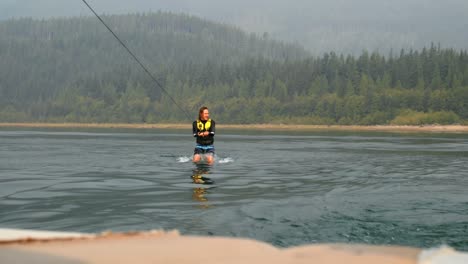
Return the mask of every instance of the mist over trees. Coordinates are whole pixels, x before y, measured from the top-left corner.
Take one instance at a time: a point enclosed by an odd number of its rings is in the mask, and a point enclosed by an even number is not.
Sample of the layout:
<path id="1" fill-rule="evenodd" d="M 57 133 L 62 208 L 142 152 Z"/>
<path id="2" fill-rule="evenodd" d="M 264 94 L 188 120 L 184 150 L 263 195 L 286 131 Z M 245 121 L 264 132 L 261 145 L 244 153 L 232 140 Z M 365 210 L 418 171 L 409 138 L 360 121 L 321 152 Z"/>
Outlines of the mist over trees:
<path id="1" fill-rule="evenodd" d="M 0 23 L 0 121 L 97 122 L 187 122 L 187 118 L 179 107 L 194 115 L 201 105 L 208 105 L 219 123 L 291 123 L 314 124 L 441 124 L 464 123 L 468 118 L 468 54 L 465 50 L 447 49 L 432 43 L 419 50 L 403 49 L 388 55 L 364 51 L 358 56 L 329 52 L 319 56 L 312 56 L 300 46 L 271 40 L 268 35 L 248 34 L 236 28 L 187 15 L 159 12 L 142 14 L 104 16 L 106 21 L 148 67 L 172 98 L 176 100 L 177 105 L 149 78 L 95 18 L 87 17 L 38 20 L 28 18 L 8 20 Z"/>
<path id="2" fill-rule="evenodd" d="M 320 56 L 328 52 L 358 56 L 365 50 L 371 52 L 375 51 L 386 55 L 392 50 L 397 53 L 401 48 L 417 50 L 430 46 L 431 42 L 440 44 L 442 48 L 468 49 L 468 34 L 463 34 L 468 26 L 468 1 L 464 0 L 298 0 L 291 1 L 275 0 L 222 0 L 132 0 L 87 0 L 99 13 L 110 14 L 123 14 L 141 12 L 158 11 L 158 10 L 189 14 L 219 22 L 235 25 L 244 30 L 262 35 L 266 33 L 272 38 L 299 43 L 315 56 Z M 29 17 L 40 18 L 82 16 L 92 15 L 81 1 L 47 0 L 2 0 L 0 4 L 0 20 L 15 17 Z"/>

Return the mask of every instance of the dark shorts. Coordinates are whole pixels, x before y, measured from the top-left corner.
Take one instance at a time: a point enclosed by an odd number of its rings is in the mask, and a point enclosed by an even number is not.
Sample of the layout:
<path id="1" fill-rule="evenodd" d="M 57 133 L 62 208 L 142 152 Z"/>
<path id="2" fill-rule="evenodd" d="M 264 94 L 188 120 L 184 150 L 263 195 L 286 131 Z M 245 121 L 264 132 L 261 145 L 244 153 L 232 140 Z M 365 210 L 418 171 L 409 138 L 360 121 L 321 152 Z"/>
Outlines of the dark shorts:
<path id="1" fill-rule="evenodd" d="M 214 156 L 215 150 L 213 145 L 206 145 L 208 146 L 201 145 L 197 145 L 194 150 L 194 154 L 213 154 Z"/>

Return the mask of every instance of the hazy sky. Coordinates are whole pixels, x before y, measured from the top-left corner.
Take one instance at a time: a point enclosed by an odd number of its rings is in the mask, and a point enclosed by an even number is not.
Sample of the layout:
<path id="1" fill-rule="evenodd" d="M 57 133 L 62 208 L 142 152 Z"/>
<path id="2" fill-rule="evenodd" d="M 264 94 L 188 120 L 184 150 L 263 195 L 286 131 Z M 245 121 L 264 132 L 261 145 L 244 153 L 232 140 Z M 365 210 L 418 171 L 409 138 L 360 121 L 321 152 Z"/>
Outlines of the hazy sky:
<path id="1" fill-rule="evenodd" d="M 357 43 L 358 39 L 368 39 L 369 47 L 362 48 L 373 48 L 382 44 L 375 42 L 377 37 L 383 42 L 394 38 L 396 48 L 402 45 L 410 46 L 419 43 L 424 46 L 429 42 L 442 42 L 445 46 L 468 47 L 468 42 L 464 35 L 468 36 L 468 0 L 288 0 L 132 0 L 86 0 L 100 14 L 117 14 L 156 11 L 167 11 L 192 14 L 207 19 L 235 25 L 247 31 L 260 33 L 268 32 L 272 37 L 301 43 L 309 49 L 315 49 L 332 44 L 341 45 L 348 41 L 349 45 L 363 45 Z M 81 0 L 0 0 L 0 20 L 15 17 L 47 17 L 84 16 L 92 15 Z"/>
<path id="2" fill-rule="evenodd" d="M 95 8 L 98 13 L 114 14 L 121 13 L 144 12 L 161 10 L 187 13 L 211 19 L 222 20 L 229 22 L 247 16 L 270 17 L 274 20 L 298 20 L 311 18 L 318 19 L 330 19 L 338 21 L 342 18 L 367 21 L 372 20 L 390 20 L 400 18 L 407 18 L 413 20 L 432 18 L 438 20 L 442 17 L 448 19 L 461 16 L 468 16 L 468 0 L 333 0 L 229 0 L 101 0 L 86 0 L 89 4 Z M 0 0 L 0 19 L 22 16 L 42 17 L 80 15 L 89 15 L 90 13 L 81 0 Z"/>

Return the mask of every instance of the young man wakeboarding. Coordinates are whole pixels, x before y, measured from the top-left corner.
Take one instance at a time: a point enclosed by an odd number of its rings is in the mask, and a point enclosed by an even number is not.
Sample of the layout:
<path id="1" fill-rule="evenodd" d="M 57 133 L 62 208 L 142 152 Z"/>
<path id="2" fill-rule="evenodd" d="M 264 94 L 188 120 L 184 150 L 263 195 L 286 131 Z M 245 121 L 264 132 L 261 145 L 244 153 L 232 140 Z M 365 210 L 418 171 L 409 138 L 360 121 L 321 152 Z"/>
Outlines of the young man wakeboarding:
<path id="1" fill-rule="evenodd" d="M 200 162 L 202 159 L 202 154 L 207 164 L 211 165 L 214 161 L 214 157 L 215 151 L 213 143 L 214 143 L 215 127 L 215 121 L 209 118 L 209 112 L 208 107 L 204 106 L 199 109 L 199 115 L 197 120 L 193 122 L 193 136 L 196 137 L 196 142 L 197 144 L 194 150 L 193 162 L 196 163 Z"/>

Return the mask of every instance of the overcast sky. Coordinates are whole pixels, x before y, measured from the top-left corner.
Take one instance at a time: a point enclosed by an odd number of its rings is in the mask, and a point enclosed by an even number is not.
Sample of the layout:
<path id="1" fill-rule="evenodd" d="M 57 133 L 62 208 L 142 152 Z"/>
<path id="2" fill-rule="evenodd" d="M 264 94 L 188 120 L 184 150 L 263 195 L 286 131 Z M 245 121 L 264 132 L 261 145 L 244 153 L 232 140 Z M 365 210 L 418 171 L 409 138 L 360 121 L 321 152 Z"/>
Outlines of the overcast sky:
<path id="1" fill-rule="evenodd" d="M 258 15 L 276 15 L 286 19 L 297 18 L 317 17 L 338 19 L 342 16 L 367 19 L 390 19 L 400 17 L 409 17 L 416 19 L 426 16 L 439 15 L 445 16 L 452 15 L 459 16 L 468 14 L 468 1 L 464 0 L 340 0 L 220 0 L 96 0 L 86 0 L 100 13 L 106 13 L 110 14 L 121 13 L 154 11 L 161 10 L 187 13 L 208 18 L 225 19 L 230 20 L 235 17 L 240 17 L 245 14 L 254 13 Z M 81 0 L 0 0 L 0 18 L 23 16 L 43 17 L 56 16 L 85 15 L 89 13 Z"/>
<path id="2" fill-rule="evenodd" d="M 100 14 L 123 14 L 139 12 L 166 11 L 190 14 L 211 20 L 235 25 L 247 31 L 260 33 L 267 32 L 273 37 L 288 41 L 298 42 L 311 49 L 316 49 L 322 41 L 325 46 L 330 44 L 326 41 L 341 42 L 349 41 L 349 45 L 354 45 L 360 35 L 374 46 L 379 44 L 374 42 L 377 37 L 384 41 L 388 38 L 395 39 L 395 49 L 404 44 L 410 46 L 416 43 L 441 42 L 446 46 L 467 48 L 468 42 L 463 35 L 468 36 L 468 0 L 288 0 L 143 0 L 86 0 Z M 40 18 L 47 17 L 82 16 L 92 15 L 81 0 L 0 0 L 0 20 L 15 17 L 31 17 Z"/>

